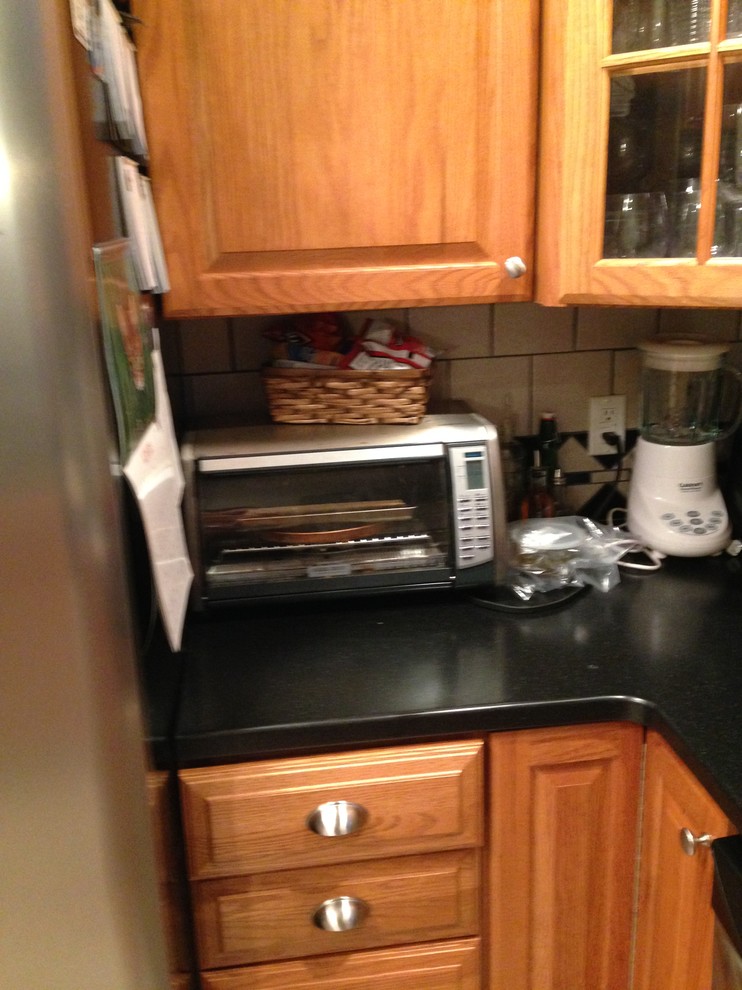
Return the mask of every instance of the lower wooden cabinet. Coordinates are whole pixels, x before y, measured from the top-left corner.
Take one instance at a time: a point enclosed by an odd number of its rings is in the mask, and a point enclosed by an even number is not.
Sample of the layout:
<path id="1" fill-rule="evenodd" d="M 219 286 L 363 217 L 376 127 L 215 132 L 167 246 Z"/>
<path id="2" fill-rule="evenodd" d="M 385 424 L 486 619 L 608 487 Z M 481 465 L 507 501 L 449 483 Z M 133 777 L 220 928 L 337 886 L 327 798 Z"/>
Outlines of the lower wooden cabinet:
<path id="1" fill-rule="evenodd" d="M 201 982 L 202 990 L 319 990 L 480 990 L 480 941 L 475 938 L 370 952 L 359 952 L 346 955 L 305 959 L 283 963 L 204 973 Z"/>
<path id="2" fill-rule="evenodd" d="M 688 829 L 687 839 L 730 834 L 730 823 L 687 767 L 656 733 L 631 724 L 609 723 L 493 733 L 488 738 L 384 748 L 182 772 L 181 787 L 202 990 L 634 990 L 709 990 L 711 983 L 713 861 L 709 849 L 698 841 L 690 857 L 681 849 L 680 830 Z M 326 901 L 336 905 L 349 896 L 363 915 L 339 931 L 325 930 L 314 916 Z"/>
<path id="3" fill-rule="evenodd" d="M 628 987 L 643 729 L 626 723 L 518 731 L 490 736 L 489 878 L 488 989 L 495 990 L 624 990 Z"/>
<path id="4" fill-rule="evenodd" d="M 484 741 L 470 740 L 392 747 L 181 771 L 180 782 L 197 951 L 203 987 L 253 987 L 424 988 L 428 990 L 480 990 L 481 850 L 484 840 Z M 341 975 L 316 980 L 311 958 L 336 961 L 327 970 Z M 368 955 L 369 950 L 389 949 L 389 953 Z"/>
<path id="5" fill-rule="evenodd" d="M 642 835 L 639 900 L 634 990 L 710 990 L 711 982 L 714 917 L 711 905 L 713 879 L 713 860 L 710 848 L 696 840 L 702 836 L 721 837 L 735 831 L 725 815 L 682 761 L 659 735 L 651 731 L 648 735 Z M 683 850 L 679 834 L 685 829 L 689 829 Z"/>

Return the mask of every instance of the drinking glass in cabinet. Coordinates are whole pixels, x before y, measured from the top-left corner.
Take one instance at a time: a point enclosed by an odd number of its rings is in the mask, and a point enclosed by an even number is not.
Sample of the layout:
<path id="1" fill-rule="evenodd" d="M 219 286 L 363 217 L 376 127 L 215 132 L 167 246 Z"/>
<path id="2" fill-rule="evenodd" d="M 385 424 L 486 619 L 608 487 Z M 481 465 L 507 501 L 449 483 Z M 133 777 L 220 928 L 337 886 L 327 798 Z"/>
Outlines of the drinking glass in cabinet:
<path id="1" fill-rule="evenodd" d="M 705 42 L 709 40 L 710 18 L 710 0 L 615 0 L 613 7 L 612 51 L 616 53 L 637 51 Z M 734 9 L 738 4 L 730 3 L 729 19 L 732 24 Z M 742 32 L 742 15 L 737 14 L 740 23 L 740 32 Z"/>
<path id="2" fill-rule="evenodd" d="M 697 249 L 698 214 L 700 207 L 700 176 L 703 146 L 706 68 L 686 68 L 638 73 L 618 71 L 612 75 L 606 183 L 606 207 L 603 257 L 608 258 L 695 257 Z"/>
<path id="3" fill-rule="evenodd" d="M 667 23 L 667 45 L 676 46 L 704 42 L 709 40 L 710 16 L 710 0 L 670 0 L 666 3 Z"/>
<path id="4" fill-rule="evenodd" d="M 665 46 L 667 29 L 666 12 L 668 0 L 615 0 L 613 7 L 612 49 L 614 53 L 636 51 L 656 48 Z"/>
<path id="5" fill-rule="evenodd" d="M 729 0 L 727 18 L 727 37 L 731 38 L 742 36 L 742 0 Z"/>
<path id="6" fill-rule="evenodd" d="M 742 257 L 742 63 L 730 63 L 725 66 L 721 128 L 721 137 L 718 180 L 717 206 L 723 222 L 723 246 L 720 253 L 728 257 Z M 730 3 L 730 18 L 732 13 L 732 7 Z"/>
<path id="7" fill-rule="evenodd" d="M 701 188 L 700 179 L 696 177 L 679 181 L 669 197 L 669 219 L 670 233 L 668 254 L 672 257 L 688 258 L 696 256 L 698 224 L 701 206 Z M 711 250 L 712 257 L 726 255 L 728 239 L 726 228 L 726 217 L 724 207 L 717 195 L 714 238 Z"/>
<path id="8" fill-rule="evenodd" d="M 742 257 L 742 203 L 727 204 L 725 211 L 725 234 L 726 238 L 723 252 L 726 256 L 733 257 Z"/>
<path id="9" fill-rule="evenodd" d="M 700 180 L 696 178 L 680 182 L 670 195 L 671 235 L 669 254 L 673 257 L 694 257 L 696 253 L 697 230 L 701 204 L 701 197 Z"/>
<path id="10" fill-rule="evenodd" d="M 606 202 L 604 258 L 642 258 L 663 257 L 667 255 L 669 234 L 667 201 L 664 193 L 652 192 L 608 196 Z"/>

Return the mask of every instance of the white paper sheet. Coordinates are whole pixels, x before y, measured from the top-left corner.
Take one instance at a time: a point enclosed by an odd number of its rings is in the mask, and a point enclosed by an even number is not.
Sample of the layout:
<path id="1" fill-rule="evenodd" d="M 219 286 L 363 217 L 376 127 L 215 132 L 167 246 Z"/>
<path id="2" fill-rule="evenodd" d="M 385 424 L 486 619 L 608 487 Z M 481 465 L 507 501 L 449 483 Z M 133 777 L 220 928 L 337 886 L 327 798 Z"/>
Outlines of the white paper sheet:
<path id="1" fill-rule="evenodd" d="M 89 0 L 70 0 L 70 7 L 73 32 L 78 41 L 89 51 L 91 46 L 89 18 Z"/>
<path id="2" fill-rule="evenodd" d="M 174 433 L 162 362 L 155 329 L 155 344 L 152 355 L 156 392 L 156 416 L 136 446 L 125 466 L 124 471 L 138 502 L 150 556 L 159 608 L 170 647 L 176 652 L 180 649 L 189 593 L 193 577 L 184 534 L 180 505 L 184 488 L 184 482 L 177 443 Z"/>

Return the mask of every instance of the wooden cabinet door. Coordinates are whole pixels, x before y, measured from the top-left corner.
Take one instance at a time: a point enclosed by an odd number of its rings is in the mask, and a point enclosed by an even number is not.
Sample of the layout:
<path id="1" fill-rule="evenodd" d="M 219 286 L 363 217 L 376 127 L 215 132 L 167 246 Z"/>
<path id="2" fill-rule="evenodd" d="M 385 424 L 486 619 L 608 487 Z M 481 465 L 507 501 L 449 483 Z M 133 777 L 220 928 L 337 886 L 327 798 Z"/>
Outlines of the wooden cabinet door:
<path id="1" fill-rule="evenodd" d="M 154 194 L 173 288 L 164 301 L 168 315 L 266 313 L 527 299 L 531 293 L 537 78 L 538 0 L 302 0 L 134 0 L 133 11 L 142 21 L 136 36 Z M 524 259 L 529 273 L 510 279 L 503 265 L 513 255 Z"/>
<path id="2" fill-rule="evenodd" d="M 539 204 L 536 301 L 549 305 L 591 303 L 624 305 L 738 307 L 740 296 L 740 245 L 719 247 L 717 225 L 722 189 L 718 182 L 727 84 L 732 92 L 739 90 L 742 38 L 726 38 L 725 1 L 711 0 L 711 25 L 708 37 L 696 43 L 613 54 L 612 15 L 620 6 L 607 0 L 544 0 L 542 7 L 542 61 L 538 182 Z M 619 78 L 639 87 L 638 80 L 667 78 L 684 73 L 690 86 L 692 74 L 700 74 L 699 160 L 690 168 L 700 189 L 701 209 L 689 256 L 676 244 L 667 243 L 662 257 L 605 257 L 604 226 L 612 79 Z M 683 131 L 668 124 L 668 101 L 659 100 L 652 124 L 635 140 L 646 147 L 650 141 L 664 158 L 682 153 Z M 636 185 L 636 192 L 657 188 L 646 175 Z M 671 9 L 690 6 L 681 2 L 664 5 L 666 19 Z M 687 176 L 681 159 L 675 176 Z M 738 91 L 733 103 L 741 103 Z"/>
<path id="3" fill-rule="evenodd" d="M 640 894 L 634 988 L 638 990 L 710 990 L 711 980 L 714 918 L 711 903 L 713 880 L 713 860 L 710 848 L 701 846 L 691 857 L 684 852 L 680 840 L 681 829 L 688 828 L 696 836 L 709 835 L 720 838 L 734 830 L 724 814 L 689 770 L 662 738 L 651 731 L 648 736 L 640 879 Z"/>
<path id="4" fill-rule="evenodd" d="M 491 736 L 490 747 L 489 978 L 489 990 L 625 990 L 628 986 L 638 815 L 638 802 L 643 729 L 626 723 L 508 732 Z"/>

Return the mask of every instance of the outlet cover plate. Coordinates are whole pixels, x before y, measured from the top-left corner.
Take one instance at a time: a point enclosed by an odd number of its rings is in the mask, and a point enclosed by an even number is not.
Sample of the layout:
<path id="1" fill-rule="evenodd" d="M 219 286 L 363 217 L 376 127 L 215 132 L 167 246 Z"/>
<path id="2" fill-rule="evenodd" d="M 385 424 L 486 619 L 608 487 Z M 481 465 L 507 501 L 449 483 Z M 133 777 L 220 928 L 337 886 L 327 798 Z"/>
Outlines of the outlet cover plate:
<path id="1" fill-rule="evenodd" d="M 612 395 L 590 398 L 589 422 L 588 453 L 595 455 L 605 455 L 617 453 L 616 448 L 606 443 L 601 434 L 608 432 L 615 432 L 625 444 L 626 399 L 626 395 Z"/>

